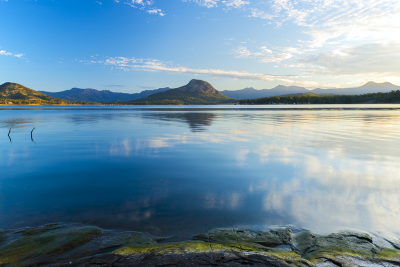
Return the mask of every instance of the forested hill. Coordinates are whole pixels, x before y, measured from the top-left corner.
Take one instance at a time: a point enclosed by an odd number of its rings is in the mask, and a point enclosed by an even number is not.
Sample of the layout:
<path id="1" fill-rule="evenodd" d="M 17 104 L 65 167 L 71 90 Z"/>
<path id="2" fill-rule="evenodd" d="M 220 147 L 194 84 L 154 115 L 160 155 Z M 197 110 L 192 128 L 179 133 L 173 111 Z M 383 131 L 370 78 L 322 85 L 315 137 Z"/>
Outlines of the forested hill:
<path id="1" fill-rule="evenodd" d="M 120 104 L 148 105 L 187 105 L 216 104 L 237 103 L 238 100 L 228 97 L 223 94 L 217 90 L 209 83 L 201 80 L 197 80 L 193 79 L 186 85 L 175 89 L 171 89 L 164 92 L 154 94 L 149 96 L 145 98 L 127 102 L 120 102 Z"/>
<path id="2" fill-rule="evenodd" d="M 59 92 L 49 92 L 41 91 L 41 93 L 54 97 L 63 99 L 71 101 L 79 101 L 102 102 L 125 101 L 130 101 L 147 97 L 148 96 L 159 92 L 163 92 L 171 88 L 165 87 L 167 88 L 162 88 L 151 90 L 146 90 L 139 93 L 125 93 L 113 92 L 108 90 L 104 90 L 100 91 L 95 89 L 88 89 L 72 88 L 72 89 Z"/>
<path id="3" fill-rule="evenodd" d="M 305 94 L 290 96 L 278 96 L 253 99 L 240 100 L 239 104 L 243 105 L 260 104 L 353 104 L 376 103 L 400 103 L 400 90 L 398 90 L 385 93 L 372 93 L 360 95 L 321 95 Z"/>
<path id="4" fill-rule="evenodd" d="M 42 93 L 26 87 L 17 83 L 12 83 L 8 82 L 0 85 L 0 104 L 15 104 L 22 105 L 39 104 L 46 105 L 44 104 L 57 105 L 80 104 L 94 104 L 96 103 L 77 102 L 73 102 L 48 96 Z"/>

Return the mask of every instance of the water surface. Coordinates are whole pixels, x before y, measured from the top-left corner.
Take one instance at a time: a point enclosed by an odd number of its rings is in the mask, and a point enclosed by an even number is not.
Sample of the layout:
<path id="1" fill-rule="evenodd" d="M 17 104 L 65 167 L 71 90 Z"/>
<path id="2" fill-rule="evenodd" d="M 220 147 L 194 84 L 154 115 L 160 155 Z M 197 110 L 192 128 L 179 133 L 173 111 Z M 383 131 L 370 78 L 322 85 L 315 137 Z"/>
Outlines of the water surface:
<path id="1" fill-rule="evenodd" d="M 204 232 L 216 227 L 243 227 L 259 229 L 289 225 L 322 233 L 335 231 L 341 228 L 355 228 L 379 235 L 396 235 L 400 230 L 400 105 L 277 105 L 268 106 L 100 107 L 1 107 L 0 115 L 0 228 L 13 228 L 59 221 L 78 221 L 109 228 L 142 231 L 157 235 L 176 235 L 184 238 L 194 233 Z"/>

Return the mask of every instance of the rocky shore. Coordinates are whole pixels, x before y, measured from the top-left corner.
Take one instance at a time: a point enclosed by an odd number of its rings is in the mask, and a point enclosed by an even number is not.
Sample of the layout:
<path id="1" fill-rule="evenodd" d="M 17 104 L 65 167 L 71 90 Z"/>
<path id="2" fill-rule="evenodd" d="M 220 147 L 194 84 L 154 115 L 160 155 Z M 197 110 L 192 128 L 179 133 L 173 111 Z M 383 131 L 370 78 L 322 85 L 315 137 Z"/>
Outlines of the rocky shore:
<path id="1" fill-rule="evenodd" d="M 152 236 L 145 233 L 130 231 L 123 232 L 119 231 L 106 230 L 93 226 L 78 224 L 55 223 L 36 227 L 8 230 L 0 230 L 0 266 L 80 266 L 231 266 L 249 265 L 254 266 L 357 266 L 400 266 L 400 245 L 394 241 L 390 241 L 392 248 L 376 244 L 369 233 L 347 230 L 327 235 L 316 235 L 309 231 L 292 232 L 290 228 L 276 228 L 269 231 L 256 231 L 241 229 L 216 229 L 207 233 L 194 235 L 191 240 L 171 243 L 165 238 Z"/>

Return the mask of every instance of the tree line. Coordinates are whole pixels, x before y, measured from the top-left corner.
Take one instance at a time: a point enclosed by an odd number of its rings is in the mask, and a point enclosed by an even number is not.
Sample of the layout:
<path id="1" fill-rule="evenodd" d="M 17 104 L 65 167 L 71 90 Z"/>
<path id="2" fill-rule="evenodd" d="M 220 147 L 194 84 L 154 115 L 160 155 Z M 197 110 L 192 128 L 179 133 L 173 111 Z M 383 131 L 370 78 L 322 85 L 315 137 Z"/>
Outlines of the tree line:
<path id="1" fill-rule="evenodd" d="M 240 100 L 239 103 L 241 105 L 248 105 L 277 104 L 353 104 L 376 103 L 400 103 L 400 90 L 393 91 L 386 93 L 371 93 L 360 95 L 316 95 L 308 94 L 285 96 L 278 96 L 268 97 L 253 99 L 248 99 Z"/>
<path id="2" fill-rule="evenodd" d="M 20 99 L 14 99 L 0 98 L 0 105 L 99 105 L 99 103 L 92 102 L 74 101 L 68 101 L 60 99 L 56 99 L 48 101 L 39 99 L 32 100 Z"/>

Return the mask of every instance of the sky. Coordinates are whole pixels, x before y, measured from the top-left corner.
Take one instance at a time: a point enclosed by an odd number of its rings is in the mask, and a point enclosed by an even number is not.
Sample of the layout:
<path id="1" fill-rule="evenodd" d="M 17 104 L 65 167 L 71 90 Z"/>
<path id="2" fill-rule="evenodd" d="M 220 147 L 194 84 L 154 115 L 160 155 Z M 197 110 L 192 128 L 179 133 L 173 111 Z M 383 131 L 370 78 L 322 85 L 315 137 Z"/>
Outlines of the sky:
<path id="1" fill-rule="evenodd" d="M 35 90 L 53 92 L 67 90 L 74 87 L 132 93 L 164 87 L 175 88 L 186 84 L 192 79 L 208 80 L 217 90 L 235 90 L 251 87 L 258 89 L 268 89 L 280 85 L 314 88 L 351 87 L 359 86 L 369 81 L 390 82 L 400 86 L 400 1 L 396 0 L 97 0 L 0 0 L 0 84 L 7 82 L 16 82 Z"/>

